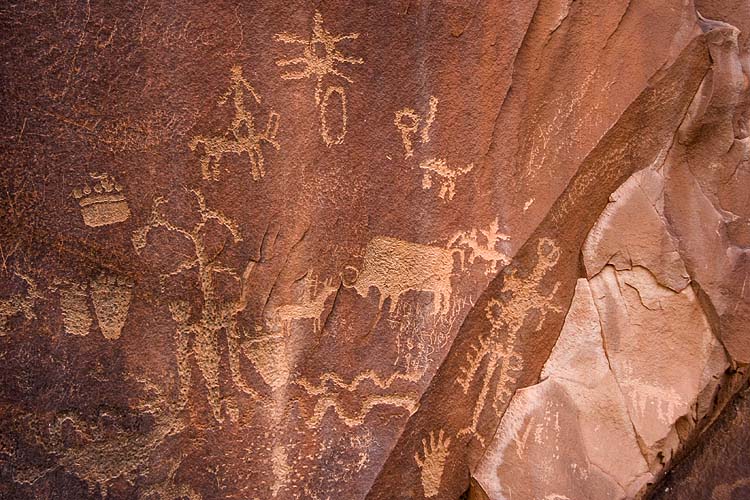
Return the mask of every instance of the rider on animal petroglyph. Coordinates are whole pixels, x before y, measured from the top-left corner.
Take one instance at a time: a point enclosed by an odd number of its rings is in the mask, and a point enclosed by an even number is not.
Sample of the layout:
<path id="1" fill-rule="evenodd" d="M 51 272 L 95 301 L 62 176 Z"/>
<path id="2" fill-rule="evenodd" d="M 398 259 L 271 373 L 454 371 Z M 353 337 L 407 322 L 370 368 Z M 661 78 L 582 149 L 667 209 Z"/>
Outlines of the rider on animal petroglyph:
<path id="1" fill-rule="evenodd" d="M 280 146 L 275 139 L 278 130 L 279 120 L 279 115 L 272 111 L 269 116 L 265 131 L 261 133 L 256 132 L 253 114 L 245 109 L 245 91 L 248 91 L 258 105 L 261 101 L 260 97 L 244 77 L 240 66 L 233 66 L 231 70 L 231 79 L 232 83 L 228 90 L 218 101 L 218 105 L 224 105 L 231 95 L 235 113 L 231 124 L 223 135 L 209 137 L 205 136 L 195 136 L 189 144 L 190 150 L 195 151 L 199 145 L 203 145 L 204 153 L 201 159 L 202 174 L 204 179 L 217 180 L 220 173 L 219 165 L 224 154 L 229 153 L 241 154 L 246 152 L 251 162 L 251 174 L 254 182 L 265 176 L 264 158 L 261 146 L 265 143 L 279 151 Z M 231 131 L 231 137 L 228 136 Z"/>
<path id="2" fill-rule="evenodd" d="M 500 232 L 499 220 L 497 216 L 487 229 L 472 229 L 469 231 L 457 232 L 448 243 L 448 247 L 466 248 L 465 257 L 468 265 L 473 265 L 477 257 L 488 264 L 485 274 L 491 276 L 497 273 L 499 262 L 501 266 L 507 265 L 510 260 L 507 255 L 496 249 L 501 241 L 510 241 L 510 236 Z"/>

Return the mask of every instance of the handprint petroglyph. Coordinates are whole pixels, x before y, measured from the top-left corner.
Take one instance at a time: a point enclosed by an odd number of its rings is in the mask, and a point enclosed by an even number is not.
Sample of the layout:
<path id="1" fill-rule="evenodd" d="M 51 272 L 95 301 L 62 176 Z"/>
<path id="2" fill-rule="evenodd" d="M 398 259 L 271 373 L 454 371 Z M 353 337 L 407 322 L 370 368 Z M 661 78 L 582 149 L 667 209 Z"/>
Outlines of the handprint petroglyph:
<path id="1" fill-rule="evenodd" d="M 424 493 L 426 497 L 433 497 L 438 494 L 451 440 L 450 438 L 446 438 L 443 430 L 441 429 L 436 437 L 434 431 L 430 431 L 429 440 L 422 439 L 422 458 L 419 453 L 415 453 L 414 458 L 421 471 L 421 480 L 423 487 Z"/>

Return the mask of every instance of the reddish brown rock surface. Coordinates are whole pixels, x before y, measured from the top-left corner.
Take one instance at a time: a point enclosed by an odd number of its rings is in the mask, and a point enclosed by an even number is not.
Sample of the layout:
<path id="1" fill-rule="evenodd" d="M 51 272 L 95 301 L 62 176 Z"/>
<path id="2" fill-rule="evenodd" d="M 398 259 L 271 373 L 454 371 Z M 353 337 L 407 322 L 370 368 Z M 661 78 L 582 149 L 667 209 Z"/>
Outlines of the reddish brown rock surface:
<path id="1" fill-rule="evenodd" d="M 748 418 L 750 414 L 750 399 L 748 399 L 748 388 L 744 387 L 742 391 L 731 400 L 718 420 L 701 438 L 700 442 L 654 487 L 648 498 L 656 500 L 663 499 L 684 499 L 705 498 L 713 500 L 730 500 L 747 498 L 750 494 L 750 469 L 746 450 L 750 444 Z"/>
<path id="2" fill-rule="evenodd" d="M 750 38 L 750 7 L 743 1 L 711 0 L 430 2 L 401 2 L 21 3 L 2 6 L 2 115 L 0 201 L 0 497 L 67 499 L 429 498 L 610 499 L 701 488 L 732 499 L 748 463 L 736 455 L 725 481 L 700 473 L 717 467 L 722 432 L 740 435 L 746 405 L 732 395 L 744 385 L 750 354 Z"/>

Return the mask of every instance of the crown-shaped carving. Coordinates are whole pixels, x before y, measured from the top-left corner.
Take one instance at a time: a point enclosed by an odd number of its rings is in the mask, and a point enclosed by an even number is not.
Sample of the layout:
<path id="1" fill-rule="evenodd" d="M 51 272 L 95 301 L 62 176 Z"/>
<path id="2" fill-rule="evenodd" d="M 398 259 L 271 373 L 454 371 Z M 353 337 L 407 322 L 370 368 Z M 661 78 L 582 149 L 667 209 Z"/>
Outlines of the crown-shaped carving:
<path id="1" fill-rule="evenodd" d="M 84 222 L 88 226 L 94 227 L 112 224 L 125 221 L 129 218 L 130 212 L 126 198 L 122 192 L 122 187 L 108 174 L 88 173 L 93 182 L 91 187 L 87 182 L 83 188 L 73 189 L 73 197 L 78 200 Z"/>

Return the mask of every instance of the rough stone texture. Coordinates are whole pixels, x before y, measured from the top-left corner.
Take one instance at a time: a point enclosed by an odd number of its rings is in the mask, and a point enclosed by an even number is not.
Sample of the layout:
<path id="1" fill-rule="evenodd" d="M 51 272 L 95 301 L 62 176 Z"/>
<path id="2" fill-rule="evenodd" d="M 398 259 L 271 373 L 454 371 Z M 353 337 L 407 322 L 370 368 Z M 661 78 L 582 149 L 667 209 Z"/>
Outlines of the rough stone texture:
<path id="1" fill-rule="evenodd" d="M 643 494 L 677 456 L 709 439 L 732 395 L 744 382 L 750 351 L 746 325 L 750 317 L 750 110 L 749 4 L 733 0 L 504 0 L 497 2 L 227 2 L 24 2 L 0 8 L 2 78 L 0 214 L 0 498 L 218 499 L 497 498 L 627 498 Z"/>
<path id="2" fill-rule="evenodd" d="M 656 500 L 671 499 L 675 500 L 701 498 L 713 500 L 731 500 L 747 498 L 750 494 L 750 464 L 747 459 L 747 449 L 750 444 L 748 417 L 750 413 L 750 401 L 748 387 L 745 387 L 729 404 L 718 420 L 705 434 L 698 445 L 674 467 L 667 474 L 652 490 L 648 498 Z"/>
<path id="3" fill-rule="evenodd" d="M 560 336 L 542 372 L 543 382 L 517 391 L 503 417 L 502 424 L 476 471 L 474 476 L 489 498 L 541 498 L 549 494 L 589 498 L 626 498 L 633 495 L 651 475 L 637 442 L 624 397 L 610 368 L 603 346 L 599 316 L 587 280 L 580 279 Z"/>

